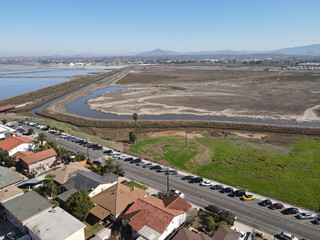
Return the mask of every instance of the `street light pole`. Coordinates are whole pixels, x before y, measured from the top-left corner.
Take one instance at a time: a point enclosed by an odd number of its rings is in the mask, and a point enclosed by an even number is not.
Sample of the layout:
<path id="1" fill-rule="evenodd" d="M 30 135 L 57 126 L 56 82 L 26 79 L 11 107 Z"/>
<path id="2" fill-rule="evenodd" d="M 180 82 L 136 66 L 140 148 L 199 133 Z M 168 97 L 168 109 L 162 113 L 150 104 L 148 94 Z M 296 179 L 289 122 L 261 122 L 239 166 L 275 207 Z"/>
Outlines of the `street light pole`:
<path id="1" fill-rule="evenodd" d="M 89 159 L 90 161 L 89 153 L 88 142 L 87 138 L 86 140 L 87 144 L 86 142 L 87 150 L 88 161 Z"/>
<path id="2" fill-rule="evenodd" d="M 167 169 L 167 192 L 168 194 L 170 189 L 169 182 L 169 166 Z"/>

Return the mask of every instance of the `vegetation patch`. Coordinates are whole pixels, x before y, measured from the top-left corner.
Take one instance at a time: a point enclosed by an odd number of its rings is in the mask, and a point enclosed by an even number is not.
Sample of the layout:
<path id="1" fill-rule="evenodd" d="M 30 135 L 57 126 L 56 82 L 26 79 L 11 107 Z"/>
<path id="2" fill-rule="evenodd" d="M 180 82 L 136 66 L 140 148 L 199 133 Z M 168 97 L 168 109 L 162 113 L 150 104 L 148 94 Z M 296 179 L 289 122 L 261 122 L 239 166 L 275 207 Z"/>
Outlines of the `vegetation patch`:
<path id="1" fill-rule="evenodd" d="M 133 186 L 139 188 L 143 190 L 147 190 L 148 188 L 146 186 L 139 184 L 135 182 L 131 182 L 127 184 L 128 187 L 132 187 Z"/>
<path id="2" fill-rule="evenodd" d="M 293 143 L 280 146 L 276 146 L 262 142 L 255 142 L 232 137 L 212 137 L 193 139 L 188 139 L 188 146 L 186 146 L 184 138 L 178 137 L 161 137 L 138 142 L 132 145 L 130 149 L 133 152 L 152 157 L 156 160 L 166 160 L 172 165 L 191 172 L 195 174 L 227 184 L 232 186 L 241 188 L 267 196 L 308 208 L 318 210 L 320 199 L 320 156 L 320 140 L 298 140 Z M 199 160 L 204 153 L 203 148 L 211 152 L 210 161 L 203 161 L 199 164 Z"/>

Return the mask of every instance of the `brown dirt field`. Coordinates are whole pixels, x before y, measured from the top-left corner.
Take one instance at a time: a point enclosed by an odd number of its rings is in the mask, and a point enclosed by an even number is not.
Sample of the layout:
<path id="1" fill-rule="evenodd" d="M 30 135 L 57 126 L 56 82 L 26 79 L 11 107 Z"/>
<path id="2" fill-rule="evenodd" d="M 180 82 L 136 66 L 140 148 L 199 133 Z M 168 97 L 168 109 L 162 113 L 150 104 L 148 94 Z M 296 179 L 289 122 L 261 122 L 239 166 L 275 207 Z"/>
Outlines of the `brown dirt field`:
<path id="1" fill-rule="evenodd" d="M 113 85 L 125 85 L 129 88 L 125 91 L 114 93 L 107 93 L 88 101 L 89 108 L 119 115 L 130 115 L 134 112 L 143 115 L 181 114 L 221 116 L 247 118 L 278 120 L 283 121 L 297 121 L 320 122 L 320 73 L 314 72 L 264 71 L 263 67 L 226 67 L 220 66 L 216 67 L 210 66 L 162 66 L 148 66 L 132 67 L 123 78 L 113 83 Z M 160 88 L 140 88 L 144 86 L 161 86 Z M 141 87 L 136 88 L 132 85 Z"/>

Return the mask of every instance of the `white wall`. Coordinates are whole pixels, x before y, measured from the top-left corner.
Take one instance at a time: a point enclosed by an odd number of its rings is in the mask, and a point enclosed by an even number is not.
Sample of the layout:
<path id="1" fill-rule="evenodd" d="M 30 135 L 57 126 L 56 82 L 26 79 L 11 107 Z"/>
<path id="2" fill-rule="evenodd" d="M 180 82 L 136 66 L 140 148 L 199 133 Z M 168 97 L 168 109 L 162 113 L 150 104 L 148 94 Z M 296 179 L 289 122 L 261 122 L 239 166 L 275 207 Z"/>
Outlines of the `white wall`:
<path id="1" fill-rule="evenodd" d="M 43 171 L 43 166 L 45 169 L 45 170 L 51 167 L 51 166 L 54 162 L 56 160 L 56 156 L 53 156 L 53 157 L 46 159 L 42 161 L 41 161 L 28 165 L 23 162 L 23 163 L 29 171 L 29 173 L 33 171 L 34 169 L 35 171 L 35 172 L 39 172 L 40 170 L 38 171 L 38 168 L 41 167 L 42 167 L 41 171 Z"/>
<path id="2" fill-rule="evenodd" d="M 9 152 L 9 156 L 11 156 L 18 152 L 19 151 L 30 151 L 35 149 L 35 144 L 33 143 L 24 143 L 15 148 L 10 151 Z"/>
<path id="3" fill-rule="evenodd" d="M 176 229 L 183 223 L 185 222 L 187 215 L 187 213 L 185 213 L 180 215 L 179 215 L 173 218 L 173 219 L 168 226 L 164 232 L 158 239 L 159 240 L 163 240 L 171 233 Z"/>
<path id="4" fill-rule="evenodd" d="M 85 240 L 84 228 L 82 229 L 81 229 L 75 233 L 71 236 L 65 239 L 68 240 Z"/>
<path id="5" fill-rule="evenodd" d="M 101 184 L 91 192 L 89 193 L 89 197 L 92 197 L 107 189 L 112 186 L 116 184 L 118 182 L 116 181 L 112 183 Z"/>

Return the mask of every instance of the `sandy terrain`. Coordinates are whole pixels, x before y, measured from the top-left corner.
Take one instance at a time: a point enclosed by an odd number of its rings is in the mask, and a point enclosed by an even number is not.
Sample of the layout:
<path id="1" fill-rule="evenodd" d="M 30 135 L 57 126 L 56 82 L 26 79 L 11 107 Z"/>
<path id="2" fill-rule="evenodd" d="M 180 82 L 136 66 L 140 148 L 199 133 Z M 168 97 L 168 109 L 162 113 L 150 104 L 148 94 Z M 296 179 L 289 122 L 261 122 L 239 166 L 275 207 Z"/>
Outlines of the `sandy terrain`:
<path id="1" fill-rule="evenodd" d="M 127 87 L 125 91 L 114 93 L 106 93 L 96 98 L 86 101 L 90 108 L 104 112 L 120 115 L 131 115 L 135 112 L 141 115 L 184 114 L 234 117 L 306 122 L 320 122 L 320 72 L 278 71 L 276 67 L 265 72 L 265 67 L 253 66 L 228 67 L 224 66 L 187 66 L 159 65 L 157 66 L 138 66 L 125 69 L 122 77 L 117 77 L 111 85 Z M 97 89 L 104 87 L 103 83 L 94 85 L 64 99 L 51 106 L 60 111 L 65 111 L 64 105 L 85 95 Z"/>

